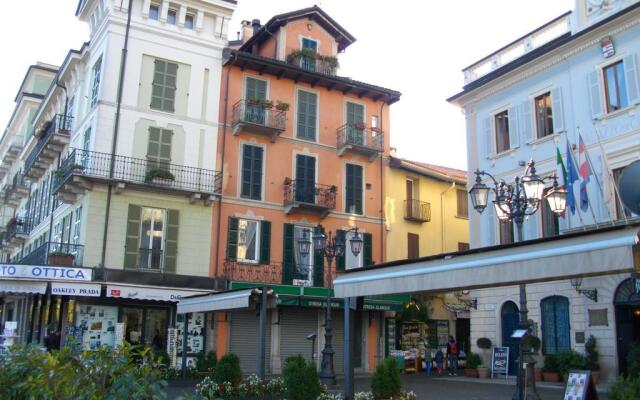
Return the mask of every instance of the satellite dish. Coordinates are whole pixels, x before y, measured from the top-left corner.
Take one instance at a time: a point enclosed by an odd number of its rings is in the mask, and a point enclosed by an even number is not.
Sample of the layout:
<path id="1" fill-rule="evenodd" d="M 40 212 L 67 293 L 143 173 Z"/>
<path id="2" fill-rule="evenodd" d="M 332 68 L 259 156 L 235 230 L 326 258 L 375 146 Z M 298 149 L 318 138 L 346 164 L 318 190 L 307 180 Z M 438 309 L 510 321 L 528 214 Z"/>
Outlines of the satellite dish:
<path id="1" fill-rule="evenodd" d="M 625 167 L 619 179 L 619 189 L 621 200 L 626 207 L 635 214 L 640 214 L 640 160 L 637 160 Z"/>

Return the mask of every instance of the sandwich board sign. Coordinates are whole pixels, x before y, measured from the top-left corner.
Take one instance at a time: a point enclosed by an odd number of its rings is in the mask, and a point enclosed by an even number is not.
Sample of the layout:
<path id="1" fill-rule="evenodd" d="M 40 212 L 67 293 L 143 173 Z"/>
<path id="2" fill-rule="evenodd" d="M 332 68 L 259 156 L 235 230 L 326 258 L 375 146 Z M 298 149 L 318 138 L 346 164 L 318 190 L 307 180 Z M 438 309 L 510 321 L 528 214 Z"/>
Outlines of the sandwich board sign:
<path id="1" fill-rule="evenodd" d="M 569 371 L 569 375 L 567 381 L 563 400 L 598 400 L 598 396 L 591 378 L 591 371 Z"/>
<path id="2" fill-rule="evenodd" d="M 494 374 L 503 374 L 508 375 L 509 347 L 494 347 L 492 354 L 492 379 Z"/>

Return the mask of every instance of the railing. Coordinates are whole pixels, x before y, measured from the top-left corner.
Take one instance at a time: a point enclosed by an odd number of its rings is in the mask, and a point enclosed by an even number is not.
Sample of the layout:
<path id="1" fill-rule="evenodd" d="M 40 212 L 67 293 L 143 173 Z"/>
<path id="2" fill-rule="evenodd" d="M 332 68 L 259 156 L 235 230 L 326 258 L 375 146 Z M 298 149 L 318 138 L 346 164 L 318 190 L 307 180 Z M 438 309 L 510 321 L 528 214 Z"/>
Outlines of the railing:
<path id="1" fill-rule="evenodd" d="M 29 228 L 26 223 L 22 218 L 17 218 L 19 219 L 14 219 L 10 220 L 6 227 L 5 237 L 5 241 L 9 242 L 18 235 L 22 235 L 27 236 L 29 233 Z"/>
<path id="2" fill-rule="evenodd" d="M 338 68 L 338 62 L 336 57 L 332 56 L 327 56 L 317 53 L 314 54 L 313 50 L 287 49 L 287 53 L 286 62 L 307 71 L 328 75 L 335 76 Z"/>
<path id="3" fill-rule="evenodd" d="M 20 189 L 24 190 L 28 194 L 30 188 L 29 183 L 22 172 L 17 172 L 14 176 L 10 184 L 7 184 L 4 190 L 4 198 L 5 202 L 9 202 L 12 196 Z"/>
<path id="4" fill-rule="evenodd" d="M 277 263 L 267 264 L 269 265 L 259 264 L 251 264 L 225 260 L 223 263 L 223 278 L 234 281 L 260 282 L 265 283 L 274 283 L 278 284 L 282 283 L 282 265 Z"/>
<path id="5" fill-rule="evenodd" d="M 284 204 L 287 205 L 297 203 L 302 203 L 313 204 L 331 209 L 335 209 L 336 203 L 336 197 L 337 187 L 335 186 L 316 184 L 302 180 L 293 180 L 289 178 L 286 178 L 284 188 Z"/>
<path id="6" fill-rule="evenodd" d="M 164 264 L 163 250 L 159 249 L 139 248 L 138 251 L 138 257 L 137 268 L 142 271 L 163 272 Z"/>
<path id="7" fill-rule="evenodd" d="M 36 144 L 32 151 L 30 153 L 25 161 L 24 168 L 25 174 L 31 169 L 38 157 L 49 142 L 52 136 L 58 134 L 70 136 L 70 129 L 73 117 L 60 114 L 57 114 L 53 120 L 49 121 L 41 131 L 40 135 Z"/>
<path id="8" fill-rule="evenodd" d="M 240 123 L 246 123 L 266 127 L 278 131 L 284 131 L 286 127 L 286 111 L 276 109 L 267 105 L 263 106 L 259 101 L 248 100 L 242 99 L 234 104 L 232 114 L 232 123 L 234 126 Z"/>
<path id="9" fill-rule="evenodd" d="M 73 257 L 72 266 L 77 267 L 81 267 L 83 264 L 83 258 L 84 246 L 82 245 L 67 243 L 46 242 L 21 259 L 20 264 L 35 265 L 44 265 L 49 264 L 49 255 L 53 253 L 62 253 L 67 254 Z"/>
<path id="10" fill-rule="evenodd" d="M 181 165 L 161 163 L 155 161 L 110 154 L 77 149 L 73 149 L 69 155 L 64 159 L 59 169 L 55 172 L 52 189 L 55 194 L 67 181 L 71 175 L 74 175 L 142 184 L 171 189 L 200 193 L 217 194 L 221 192 L 222 177 L 221 173 L 216 171 Z M 110 166 L 113 157 L 113 174 L 110 179 Z"/>
<path id="11" fill-rule="evenodd" d="M 429 222 L 431 218 L 431 214 L 430 203 L 417 200 L 405 200 L 404 203 L 405 215 L 405 219 L 423 222 Z"/>
<path id="12" fill-rule="evenodd" d="M 337 133 L 337 145 L 339 149 L 346 146 L 356 146 L 362 148 L 370 149 L 382 153 L 384 144 L 383 134 L 378 128 L 369 128 L 363 125 L 357 124 L 346 124 L 338 128 Z"/>

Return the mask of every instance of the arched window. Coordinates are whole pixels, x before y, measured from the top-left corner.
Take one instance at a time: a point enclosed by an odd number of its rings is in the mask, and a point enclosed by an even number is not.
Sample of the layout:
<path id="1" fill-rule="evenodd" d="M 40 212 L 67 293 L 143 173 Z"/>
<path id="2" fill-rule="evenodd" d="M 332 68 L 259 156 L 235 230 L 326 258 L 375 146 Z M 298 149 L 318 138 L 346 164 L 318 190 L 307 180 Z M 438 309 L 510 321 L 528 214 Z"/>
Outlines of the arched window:
<path id="1" fill-rule="evenodd" d="M 552 296 L 541 300 L 542 327 L 542 345 L 544 354 L 554 354 L 560 351 L 570 349 L 571 345 L 570 336 L 569 302 L 567 298 L 563 296 Z"/>

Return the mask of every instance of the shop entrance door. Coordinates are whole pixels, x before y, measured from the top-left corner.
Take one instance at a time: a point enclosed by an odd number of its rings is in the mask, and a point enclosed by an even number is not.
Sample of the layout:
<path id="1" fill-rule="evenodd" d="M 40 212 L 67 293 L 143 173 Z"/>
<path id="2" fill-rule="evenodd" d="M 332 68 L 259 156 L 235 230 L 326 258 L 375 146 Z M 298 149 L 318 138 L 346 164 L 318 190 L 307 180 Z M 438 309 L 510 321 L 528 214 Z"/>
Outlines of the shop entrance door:
<path id="1" fill-rule="evenodd" d="M 126 306 L 122 308 L 121 317 L 121 322 L 126 323 L 125 340 L 131 344 L 153 347 L 156 351 L 166 348 L 166 334 L 168 325 L 168 310 L 163 308 Z"/>
<path id="2" fill-rule="evenodd" d="M 464 350 L 465 354 L 469 354 L 471 350 L 470 345 L 470 319 L 466 318 L 458 318 L 455 322 L 456 341 L 459 347 Z"/>
<path id="3" fill-rule="evenodd" d="M 640 295 L 636 289 L 636 279 L 630 278 L 622 282 L 618 288 L 615 295 L 614 300 L 616 324 L 617 346 L 619 373 L 624 375 L 627 371 L 627 363 L 626 356 L 629 352 L 632 345 L 635 344 L 640 345 Z"/>
<path id="4" fill-rule="evenodd" d="M 516 359 L 518 355 L 518 341 L 512 338 L 512 334 L 519 327 L 519 310 L 516 304 L 512 301 L 508 301 L 502 306 L 501 313 L 502 339 L 502 346 L 509 348 L 508 369 L 508 375 L 516 375 Z"/>

